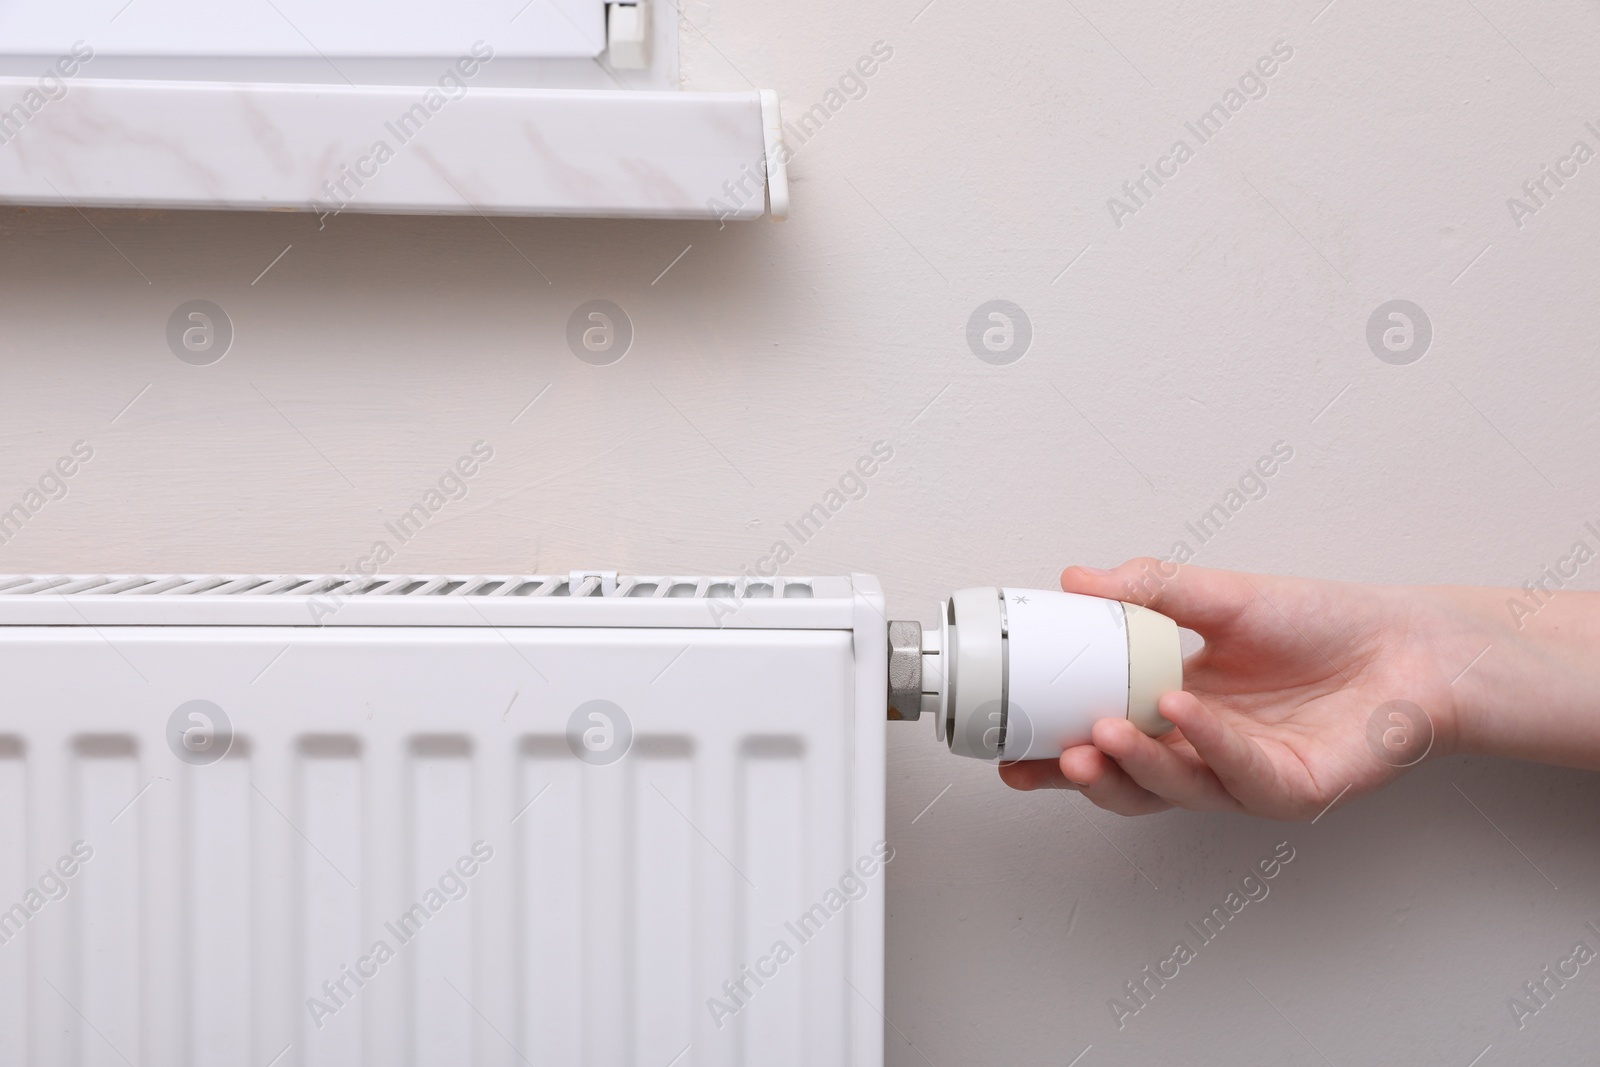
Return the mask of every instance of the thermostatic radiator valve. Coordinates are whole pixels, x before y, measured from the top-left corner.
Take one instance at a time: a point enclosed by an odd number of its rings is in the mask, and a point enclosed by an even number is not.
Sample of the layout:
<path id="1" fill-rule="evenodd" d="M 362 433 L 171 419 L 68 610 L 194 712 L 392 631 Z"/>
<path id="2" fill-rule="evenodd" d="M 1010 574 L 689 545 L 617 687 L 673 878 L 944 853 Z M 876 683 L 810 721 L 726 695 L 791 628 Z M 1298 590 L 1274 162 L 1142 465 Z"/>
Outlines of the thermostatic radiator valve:
<path id="1" fill-rule="evenodd" d="M 1089 742 L 1093 723 L 1102 717 L 1127 718 L 1148 736 L 1161 736 L 1173 727 L 1156 709 L 1161 695 L 1182 689 L 1182 661 L 1177 624 L 1163 615 L 1138 605 L 1059 591 L 986 587 L 958 591 L 942 604 L 939 631 L 924 631 L 919 622 L 889 622 L 888 715 L 893 720 L 917 720 L 925 713 L 934 718 L 937 737 L 956 754 L 992 761 L 1055 759 L 1067 748 Z"/>

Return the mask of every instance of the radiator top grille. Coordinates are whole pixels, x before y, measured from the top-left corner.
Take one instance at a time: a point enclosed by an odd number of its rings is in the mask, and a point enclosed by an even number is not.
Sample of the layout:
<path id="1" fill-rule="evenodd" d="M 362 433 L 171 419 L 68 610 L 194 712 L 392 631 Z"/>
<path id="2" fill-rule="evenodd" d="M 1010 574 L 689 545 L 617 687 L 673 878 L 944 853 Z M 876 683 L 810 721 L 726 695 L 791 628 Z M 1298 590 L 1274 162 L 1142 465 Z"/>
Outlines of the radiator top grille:
<path id="1" fill-rule="evenodd" d="M 613 588 L 597 573 L 565 576 L 403 575 L 14 575 L 0 577 L 0 597 L 44 595 L 54 596 L 268 597 L 281 596 L 342 598 L 356 596 L 417 597 L 570 597 L 732 599 L 812 599 L 818 595 L 813 579 L 681 576 L 617 576 Z"/>

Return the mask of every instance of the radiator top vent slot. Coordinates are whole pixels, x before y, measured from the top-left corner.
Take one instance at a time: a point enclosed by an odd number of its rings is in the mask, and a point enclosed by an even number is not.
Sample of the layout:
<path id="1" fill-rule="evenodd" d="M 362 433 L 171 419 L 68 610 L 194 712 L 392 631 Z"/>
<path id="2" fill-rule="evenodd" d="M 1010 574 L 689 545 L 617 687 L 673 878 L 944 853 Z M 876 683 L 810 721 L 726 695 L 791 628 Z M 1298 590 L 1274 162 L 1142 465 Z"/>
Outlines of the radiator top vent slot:
<path id="1" fill-rule="evenodd" d="M 809 599 L 819 596 L 813 579 L 680 576 L 619 576 L 610 591 L 596 574 L 582 577 L 575 586 L 569 576 L 380 575 L 376 576 L 308 575 L 0 575 L 0 597 L 24 596 L 317 597 L 336 599 L 359 596 L 430 597 L 562 597 L 738 599 Z"/>

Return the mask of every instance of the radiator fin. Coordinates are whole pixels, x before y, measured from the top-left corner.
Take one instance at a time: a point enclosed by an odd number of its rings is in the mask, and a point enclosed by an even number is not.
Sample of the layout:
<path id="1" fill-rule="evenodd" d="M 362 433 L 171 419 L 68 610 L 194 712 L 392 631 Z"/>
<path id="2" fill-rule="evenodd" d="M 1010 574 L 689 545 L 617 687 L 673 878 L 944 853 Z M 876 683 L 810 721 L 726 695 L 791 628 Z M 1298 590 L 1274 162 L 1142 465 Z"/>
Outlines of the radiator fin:
<path id="1" fill-rule="evenodd" d="M 812 929 L 805 914 L 805 816 L 803 767 L 798 739 L 783 737 L 757 737 L 746 740 L 740 754 L 741 809 L 744 817 L 742 850 L 745 875 L 762 891 L 743 917 L 742 963 L 754 974 L 749 1006 L 740 1016 L 745 1062 L 760 1060 L 762 1067 L 803 1067 L 805 1060 L 805 1007 L 800 967 L 779 960 L 772 950 L 780 942 L 800 953 L 807 951 L 802 938 L 819 936 L 823 928 Z"/>
<path id="2" fill-rule="evenodd" d="M 14 737 L 0 737 L 0 907 L 8 907 L 30 888 L 34 877 L 27 845 L 27 769 L 20 740 Z M 11 942 L 22 935 L 10 913 L 0 913 L 0 1063 L 21 1064 L 29 1062 L 28 1039 L 30 1024 L 27 954 Z"/>
<path id="3" fill-rule="evenodd" d="M 566 576 L 483 576 L 459 575 L 358 577 L 323 575 L 65 575 L 43 576 L 0 576 L 0 596 L 148 596 L 239 597 L 286 596 L 319 597 L 331 600 L 362 596 L 450 597 L 507 596 L 556 597 L 656 597 L 714 599 L 812 599 L 818 595 L 812 578 L 683 577 L 619 577 L 612 592 L 605 592 L 598 577 L 588 576 L 574 590 Z"/>

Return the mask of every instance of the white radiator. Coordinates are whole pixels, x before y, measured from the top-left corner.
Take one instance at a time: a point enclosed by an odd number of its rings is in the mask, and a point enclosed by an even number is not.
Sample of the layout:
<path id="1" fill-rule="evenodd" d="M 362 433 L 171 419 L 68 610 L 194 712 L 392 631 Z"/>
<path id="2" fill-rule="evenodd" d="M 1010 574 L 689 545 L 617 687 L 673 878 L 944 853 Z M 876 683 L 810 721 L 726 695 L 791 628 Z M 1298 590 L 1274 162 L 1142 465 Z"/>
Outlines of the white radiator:
<path id="1" fill-rule="evenodd" d="M 0 1064 L 285 1067 L 304 1065 L 880 1065 L 882 1058 L 884 843 L 885 616 L 877 582 L 865 577 L 794 580 L 631 578 L 589 577 L 16 577 L 0 579 L 0 667 L 8 681 L 0 725 Z"/>

